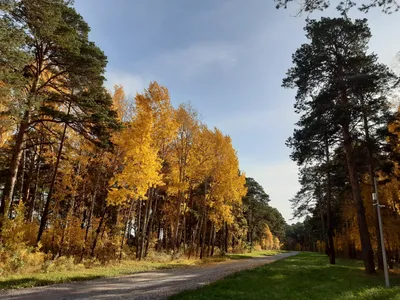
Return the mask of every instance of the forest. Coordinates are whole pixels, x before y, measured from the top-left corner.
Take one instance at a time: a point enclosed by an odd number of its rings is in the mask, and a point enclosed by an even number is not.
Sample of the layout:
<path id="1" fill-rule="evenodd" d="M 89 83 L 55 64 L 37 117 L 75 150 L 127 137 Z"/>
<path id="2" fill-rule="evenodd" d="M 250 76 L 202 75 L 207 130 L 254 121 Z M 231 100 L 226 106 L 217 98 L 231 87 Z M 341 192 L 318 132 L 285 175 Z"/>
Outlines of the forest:
<path id="1" fill-rule="evenodd" d="M 258 183 L 239 169 L 239 161 L 230 137 L 216 128 L 211 129 L 199 120 L 198 113 L 190 104 L 172 105 L 168 89 L 154 81 L 133 97 L 126 97 L 123 86 L 117 85 L 111 92 L 104 88 L 107 57 L 89 38 L 90 27 L 74 8 L 72 1 L 58 0 L 8 0 L 0 2 L 0 185 L 2 189 L 0 211 L 0 275 L 34 268 L 63 257 L 71 258 L 76 263 L 95 260 L 102 263 L 127 259 L 141 260 L 157 253 L 166 253 L 174 257 L 181 255 L 200 258 L 255 249 L 279 249 L 285 236 L 285 221 L 279 211 L 269 205 L 269 197 Z"/>

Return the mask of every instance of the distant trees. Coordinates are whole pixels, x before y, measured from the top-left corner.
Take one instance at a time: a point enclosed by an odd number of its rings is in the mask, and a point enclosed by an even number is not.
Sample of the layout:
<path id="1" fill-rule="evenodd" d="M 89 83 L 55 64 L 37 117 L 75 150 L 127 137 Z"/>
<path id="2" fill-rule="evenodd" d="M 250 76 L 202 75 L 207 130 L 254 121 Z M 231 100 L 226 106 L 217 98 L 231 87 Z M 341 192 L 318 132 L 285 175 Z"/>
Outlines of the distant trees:
<path id="1" fill-rule="evenodd" d="M 284 239 L 286 222 L 280 213 L 274 208 L 269 206 L 269 197 L 261 186 L 252 178 L 246 178 L 247 194 L 243 199 L 244 211 L 244 215 L 247 221 L 247 241 L 251 250 L 256 243 L 262 247 L 270 248 L 266 245 L 274 245 Z"/>

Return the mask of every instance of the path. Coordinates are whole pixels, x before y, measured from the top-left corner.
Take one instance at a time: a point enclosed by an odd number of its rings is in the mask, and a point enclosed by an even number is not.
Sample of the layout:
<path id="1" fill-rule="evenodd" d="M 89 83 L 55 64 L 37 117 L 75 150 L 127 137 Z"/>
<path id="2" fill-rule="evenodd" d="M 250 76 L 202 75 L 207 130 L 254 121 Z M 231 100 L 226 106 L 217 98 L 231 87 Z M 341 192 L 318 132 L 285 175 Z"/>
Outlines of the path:
<path id="1" fill-rule="evenodd" d="M 297 254 L 297 252 L 291 252 L 273 256 L 269 256 L 247 259 L 233 260 L 197 267 L 173 269 L 140 273 L 126 276 L 79 282 L 74 283 L 58 284 L 49 286 L 0 292 L 0 300 L 10 299 L 17 300 L 73 300 L 77 299 L 81 300 L 86 299 L 126 299 L 145 300 L 166 299 L 167 297 L 182 291 L 197 288 L 220 279 L 228 275 L 242 270 L 249 269 Z"/>

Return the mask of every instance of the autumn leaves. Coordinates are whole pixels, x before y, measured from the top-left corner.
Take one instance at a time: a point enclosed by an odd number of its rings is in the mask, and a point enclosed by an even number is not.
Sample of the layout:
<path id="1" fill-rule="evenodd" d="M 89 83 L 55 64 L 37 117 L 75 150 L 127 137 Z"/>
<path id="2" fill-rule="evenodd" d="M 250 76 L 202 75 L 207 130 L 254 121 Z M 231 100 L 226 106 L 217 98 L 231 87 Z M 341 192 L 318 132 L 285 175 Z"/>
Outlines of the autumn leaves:
<path id="1" fill-rule="evenodd" d="M 129 206 L 136 201 L 150 201 L 155 189 L 158 194 L 165 194 L 164 200 L 168 203 L 163 209 L 174 211 L 165 211 L 165 225 L 171 227 L 171 248 L 179 248 L 183 242 L 181 228 L 187 225 L 188 211 L 197 210 L 204 227 L 208 222 L 218 231 L 225 223 L 230 224 L 234 221 L 232 208 L 241 204 L 241 200 L 246 192 L 244 175 L 240 174 L 238 160 L 230 138 L 217 129 L 211 130 L 197 119 L 197 113 L 188 105 L 181 105 L 175 110 L 171 105 L 168 90 L 154 81 L 143 94 L 137 94 L 134 100 L 134 106 L 130 109 L 121 87 L 116 87 L 114 95 L 114 104 L 120 119 L 126 121 L 122 130 L 114 134 L 112 139 L 117 156 L 113 161 L 118 164 L 117 171 L 110 181 L 110 192 L 107 199 L 107 204 L 121 207 Z M 201 187 L 203 195 L 194 201 L 192 194 Z M 137 221 L 129 214 L 126 226 Z M 191 236 L 198 236 L 202 234 L 199 229 Z M 142 230 L 147 231 L 148 224 L 143 224 Z M 153 206 L 151 214 L 157 208 Z"/>

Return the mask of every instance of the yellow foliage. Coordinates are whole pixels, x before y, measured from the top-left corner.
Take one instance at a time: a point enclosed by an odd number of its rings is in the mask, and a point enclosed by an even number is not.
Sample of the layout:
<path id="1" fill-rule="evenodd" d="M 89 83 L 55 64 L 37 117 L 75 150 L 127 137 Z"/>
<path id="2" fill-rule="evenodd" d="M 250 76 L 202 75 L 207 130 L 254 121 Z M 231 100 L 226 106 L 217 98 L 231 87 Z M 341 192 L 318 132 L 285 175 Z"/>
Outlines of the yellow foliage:
<path id="1" fill-rule="evenodd" d="M 18 272 L 19 270 L 39 266 L 42 264 L 45 258 L 45 253 L 38 251 L 40 250 L 40 246 L 36 248 L 29 246 L 27 241 L 26 236 L 30 226 L 24 222 L 24 213 L 25 211 L 24 206 L 21 201 L 14 212 L 15 216 L 14 218 L 3 218 L 2 237 L 1 235 L 2 241 L 0 245 L 0 274 Z"/>
<path id="2" fill-rule="evenodd" d="M 123 156 L 122 170 L 114 176 L 110 182 L 110 192 L 107 200 L 109 205 L 121 205 L 126 203 L 130 199 L 146 198 L 146 194 L 148 189 L 153 186 L 162 185 L 161 177 L 160 175 L 162 162 L 158 155 L 158 150 L 155 146 L 153 137 L 154 127 L 154 117 L 150 101 L 143 95 L 137 94 L 135 98 L 135 114 L 131 120 L 122 131 L 115 133 L 112 141 L 118 146 L 118 152 Z"/>

